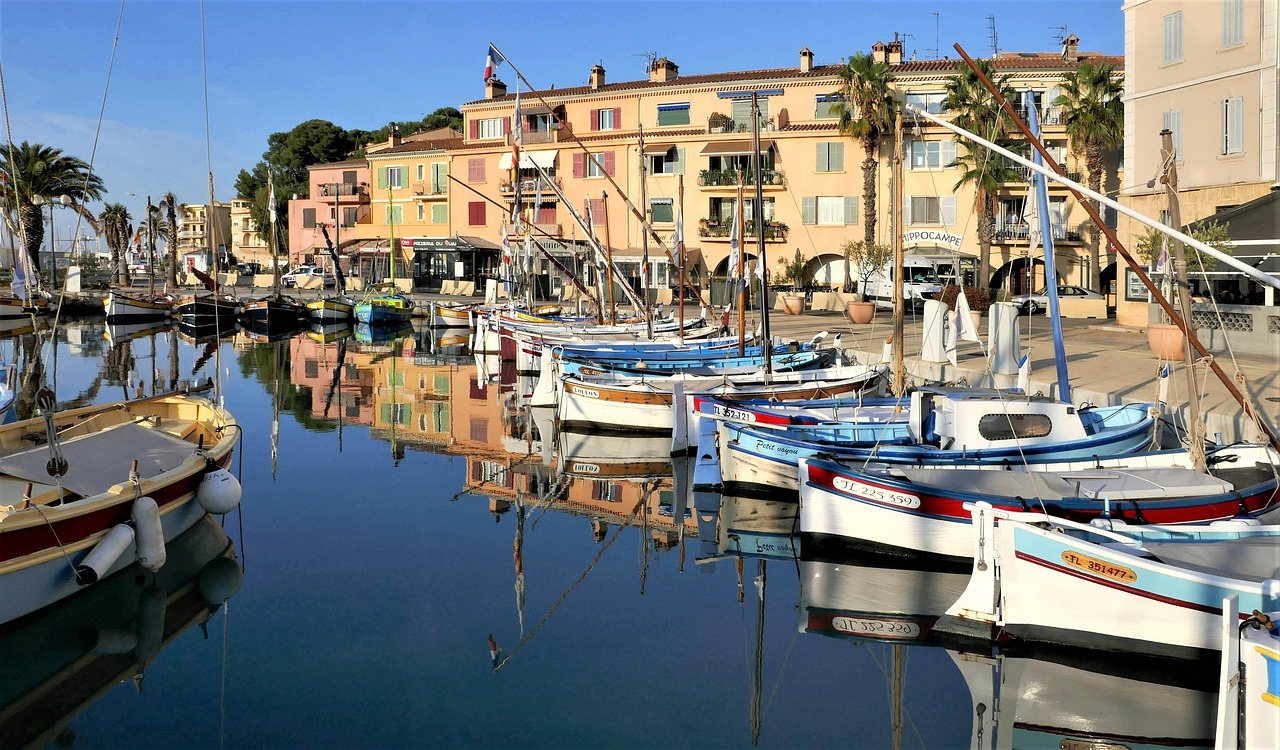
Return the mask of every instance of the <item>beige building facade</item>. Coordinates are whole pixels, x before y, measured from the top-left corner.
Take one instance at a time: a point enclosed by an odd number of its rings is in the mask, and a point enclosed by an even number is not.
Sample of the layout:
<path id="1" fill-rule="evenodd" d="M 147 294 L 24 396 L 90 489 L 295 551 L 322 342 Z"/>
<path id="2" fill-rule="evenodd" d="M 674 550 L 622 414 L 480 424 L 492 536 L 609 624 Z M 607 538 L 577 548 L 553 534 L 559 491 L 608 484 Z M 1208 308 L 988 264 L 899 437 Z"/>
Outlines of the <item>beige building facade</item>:
<path id="1" fill-rule="evenodd" d="M 214 251 L 219 254 L 219 263 L 225 262 L 225 255 L 231 246 L 231 205 L 223 202 L 214 202 L 211 210 L 209 204 L 180 204 L 178 208 L 178 256 L 195 260 L 195 267 L 207 270 L 212 262 Z"/>
<path id="2" fill-rule="evenodd" d="M 250 215 L 251 200 L 237 197 L 230 202 L 230 221 L 231 253 L 239 263 L 256 263 L 266 269 L 270 269 L 271 257 L 269 246 L 269 230 L 264 236 Z"/>

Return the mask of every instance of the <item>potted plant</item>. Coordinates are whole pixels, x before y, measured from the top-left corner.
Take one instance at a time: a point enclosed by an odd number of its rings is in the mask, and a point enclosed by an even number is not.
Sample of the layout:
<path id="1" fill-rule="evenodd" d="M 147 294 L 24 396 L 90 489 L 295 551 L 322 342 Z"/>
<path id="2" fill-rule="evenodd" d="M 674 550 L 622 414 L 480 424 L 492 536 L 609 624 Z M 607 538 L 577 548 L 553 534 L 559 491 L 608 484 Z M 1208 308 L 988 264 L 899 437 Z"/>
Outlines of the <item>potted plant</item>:
<path id="1" fill-rule="evenodd" d="M 1162 311 L 1159 320 L 1147 325 L 1148 344 L 1155 357 L 1165 361 L 1183 360 L 1186 354 L 1186 337 L 1182 330 Z M 1171 270 L 1166 272 L 1163 286 L 1166 298 L 1173 298 L 1172 258 L 1173 250 L 1165 236 L 1152 229 L 1139 236 L 1135 249 L 1139 258 L 1151 267 L 1163 266 Z M 1232 248 L 1227 224 L 1210 222 L 1193 228 L 1189 235 L 1221 252 L 1230 254 Z M 1217 259 L 1194 248 L 1184 246 L 1184 256 L 1189 274 L 1213 270 L 1217 265 Z"/>
<path id="2" fill-rule="evenodd" d="M 846 304 L 848 314 L 852 322 L 863 324 L 873 321 L 875 310 L 874 302 L 868 299 L 864 293 L 857 293 L 847 287 L 854 272 L 861 281 L 858 288 L 865 290 L 871 277 L 883 271 L 892 258 L 893 250 L 889 245 L 849 239 L 841 245 L 841 251 L 845 261 L 846 288 L 854 295 Z"/>
<path id="3" fill-rule="evenodd" d="M 974 324 L 975 329 L 980 328 L 981 317 L 993 304 L 990 293 L 985 289 L 974 286 L 964 286 L 964 296 Z M 948 305 L 949 310 L 955 311 L 960 287 L 954 284 L 947 284 L 938 295 L 938 299 Z"/>
<path id="4" fill-rule="evenodd" d="M 807 285 L 809 273 L 806 260 L 800 249 L 796 248 L 793 258 L 789 260 L 783 259 L 780 264 L 779 278 L 783 283 L 792 286 L 794 290 L 800 291 Z M 793 315 L 802 313 L 804 309 L 805 298 L 803 294 L 793 292 L 780 295 L 784 313 Z"/>

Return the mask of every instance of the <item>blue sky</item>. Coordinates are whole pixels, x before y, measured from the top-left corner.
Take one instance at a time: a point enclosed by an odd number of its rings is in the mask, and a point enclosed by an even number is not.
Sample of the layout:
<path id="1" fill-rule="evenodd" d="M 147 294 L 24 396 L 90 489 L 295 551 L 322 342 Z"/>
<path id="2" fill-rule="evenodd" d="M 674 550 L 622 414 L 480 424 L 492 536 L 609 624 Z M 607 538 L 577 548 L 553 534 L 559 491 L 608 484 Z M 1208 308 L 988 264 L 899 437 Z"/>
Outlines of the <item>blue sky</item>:
<path id="1" fill-rule="evenodd" d="M 1063 25 L 1081 38 L 1081 50 L 1123 54 L 1123 17 L 1118 0 L 1071 2 L 721 2 L 286 2 L 209 0 L 203 7 L 207 66 L 201 60 L 201 5 L 194 1 L 127 0 L 84 2 L 0 0 L 0 49 L 12 139 L 50 144 L 95 164 L 111 195 L 140 213 L 141 203 L 125 193 L 158 196 L 171 189 L 181 202 L 207 202 L 210 161 L 217 200 L 233 198 L 235 174 L 260 160 L 269 134 L 317 117 L 347 128 L 376 129 L 390 120 L 417 119 L 441 106 L 454 106 L 483 97 L 482 71 L 487 44 L 495 43 L 538 88 L 583 85 L 593 64 L 602 63 L 611 82 L 643 78 L 647 53 L 672 58 L 685 74 L 797 66 L 801 47 L 813 49 L 817 65 L 830 63 L 898 33 L 906 34 L 906 55 L 956 57 L 951 45 L 957 41 L 974 57 L 990 55 L 989 15 L 993 15 L 1002 51 L 1054 51 Z M 94 143 L 118 22 L 119 36 L 96 149 Z M 498 76 L 513 84 L 510 66 L 502 66 Z M 208 136 L 203 77 L 208 74 Z"/>

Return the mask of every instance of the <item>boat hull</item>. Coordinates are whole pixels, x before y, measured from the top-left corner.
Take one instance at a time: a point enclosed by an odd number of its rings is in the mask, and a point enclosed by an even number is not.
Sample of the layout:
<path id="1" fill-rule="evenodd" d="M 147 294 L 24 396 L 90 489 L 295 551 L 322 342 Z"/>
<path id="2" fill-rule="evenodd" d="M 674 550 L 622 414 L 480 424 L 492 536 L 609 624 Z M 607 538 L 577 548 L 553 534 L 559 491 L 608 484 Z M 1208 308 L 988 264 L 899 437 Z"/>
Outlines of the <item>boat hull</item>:
<path id="1" fill-rule="evenodd" d="M 159 321 L 172 316 L 174 303 L 173 299 L 146 299 L 118 293 L 113 291 L 108 296 L 104 303 L 107 322 L 136 322 Z"/>
<path id="2" fill-rule="evenodd" d="M 312 321 L 334 323 L 352 320 L 354 313 L 354 304 L 348 301 L 330 298 L 312 301 L 306 304 L 309 316 Z"/>
<path id="3" fill-rule="evenodd" d="M 224 318 L 235 319 L 241 311 L 240 301 L 206 296 L 180 298 L 175 307 L 175 314 L 181 321 L 190 325 L 201 325 L 212 324 Z"/>

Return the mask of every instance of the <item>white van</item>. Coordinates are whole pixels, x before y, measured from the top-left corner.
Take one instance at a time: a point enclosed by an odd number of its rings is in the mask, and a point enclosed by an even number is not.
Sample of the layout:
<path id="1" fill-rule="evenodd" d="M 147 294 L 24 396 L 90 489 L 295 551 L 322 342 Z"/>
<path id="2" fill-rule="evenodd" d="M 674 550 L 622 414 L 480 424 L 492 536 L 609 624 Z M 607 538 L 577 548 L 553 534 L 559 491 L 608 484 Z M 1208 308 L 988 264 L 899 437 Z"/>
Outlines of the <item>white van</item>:
<path id="1" fill-rule="evenodd" d="M 903 263 L 905 272 L 904 279 L 904 298 L 908 306 L 921 306 L 925 300 L 933 298 L 942 288 L 944 280 L 939 277 L 937 267 L 932 259 L 919 256 L 904 256 Z M 892 306 L 894 282 L 893 268 L 890 266 L 870 277 L 860 290 L 866 300 L 876 302 L 878 307 Z"/>

